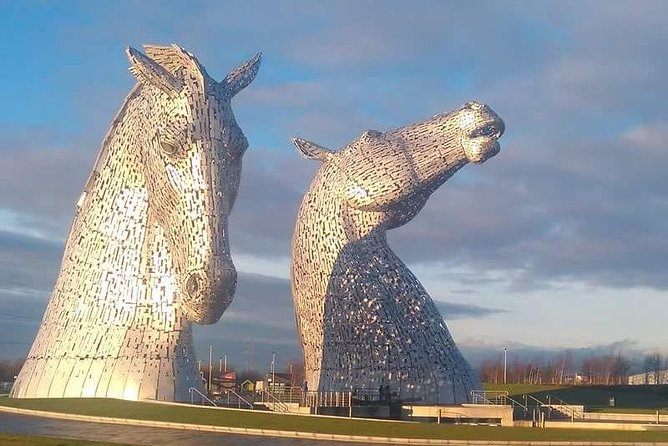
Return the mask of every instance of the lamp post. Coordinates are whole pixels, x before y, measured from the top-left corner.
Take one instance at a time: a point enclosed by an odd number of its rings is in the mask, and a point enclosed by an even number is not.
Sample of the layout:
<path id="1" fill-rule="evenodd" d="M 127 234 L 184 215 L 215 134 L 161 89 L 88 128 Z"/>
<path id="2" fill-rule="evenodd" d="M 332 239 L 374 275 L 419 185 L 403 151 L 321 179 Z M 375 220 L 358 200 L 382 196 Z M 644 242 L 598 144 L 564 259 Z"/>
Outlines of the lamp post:
<path id="1" fill-rule="evenodd" d="M 275 352 L 272 351 L 271 374 L 272 372 L 272 390 L 275 390 Z"/>
<path id="2" fill-rule="evenodd" d="M 506 384 L 507 382 L 507 349 L 505 346 L 503 350 L 504 352 L 504 360 L 503 379 L 503 383 Z"/>
<path id="3" fill-rule="evenodd" d="M 211 394 L 212 376 L 212 355 L 213 347 L 211 344 L 209 347 L 209 367 L 208 386 L 208 390 L 209 394 Z"/>

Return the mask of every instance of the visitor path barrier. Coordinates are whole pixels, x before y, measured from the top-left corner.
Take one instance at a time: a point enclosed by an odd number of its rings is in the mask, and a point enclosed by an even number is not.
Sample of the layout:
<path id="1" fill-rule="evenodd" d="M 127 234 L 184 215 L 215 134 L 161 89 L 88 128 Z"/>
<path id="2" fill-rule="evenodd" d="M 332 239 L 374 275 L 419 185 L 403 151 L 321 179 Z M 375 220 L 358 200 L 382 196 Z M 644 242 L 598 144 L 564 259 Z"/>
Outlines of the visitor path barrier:
<path id="1" fill-rule="evenodd" d="M 584 411 L 584 406 L 570 404 L 553 395 L 547 395 L 544 401 L 530 394 L 525 394 L 522 396 L 523 404 L 509 396 L 507 391 L 493 391 L 475 390 L 471 392 L 471 400 L 473 404 L 486 405 L 509 405 L 513 407 L 514 411 L 514 415 L 516 419 L 530 419 L 535 423 L 542 425 L 545 419 L 562 419 L 566 418 L 573 422 L 577 420 L 584 420 L 585 416 Z"/>
<path id="2" fill-rule="evenodd" d="M 207 396 L 197 389 L 193 387 L 188 388 L 189 395 L 190 393 L 191 404 L 195 404 L 195 394 L 199 395 L 202 400 L 203 401 L 201 402 L 206 401 L 213 405 L 217 407 L 217 404 Z"/>
<path id="3" fill-rule="evenodd" d="M 541 401 L 534 398 L 539 404 L 535 407 L 533 407 L 533 411 L 530 410 L 530 405 L 527 399 L 528 395 L 524 395 L 524 404 L 509 396 L 508 391 L 496 391 L 474 390 L 471 393 L 471 400 L 472 404 L 483 405 L 500 405 L 511 406 L 513 409 L 513 417 L 516 419 L 532 419 L 535 423 L 540 417 L 540 409 L 536 410 L 536 407 L 540 407 L 544 404 Z"/>
<path id="4" fill-rule="evenodd" d="M 471 390 L 471 398 L 472 404 L 495 405 L 503 405 L 507 404 L 505 400 L 509 397 L 507 391 L 495 391 L 475 390 Z"/>
<path id="5" fill-rule="evenodd" d="M 266 390 L 262 390 L 261 393 L 262 397 L 262 401 L 266 407 L 270 409 L 275 412 L 287 413 L 291 412 L 290 406 L 276 396 L 271 392 Z"/>
<path id="6" fill-rule="evenodd" d="M 299 387 L 278 387 L 272 388 L 271 386 L 266 390 L 271 395 L 284 403 L 289 404 L 301 404 L 303 397 L 303 390 Z"/>
<path id="7" fill-rule="evenodd" d="M 370 389 L 362 388 L 349 391 L 310 391 L 304 392 L 300 387 L 288 387 L 290 386 L 264 389 L 253 392 L 244 392 L 240 393 L 231 388 L 222 390 L 222 394 L 215 398 L 207 396 L 194 387 L 189 389 L 192 404 L 207 403 L 217 407 L 223 406 L 240 408 L 255 409 L 260 406 L 273 411 L 285 413 L 291 413 L 304 412 L 303 408 L 312 408 L 314 413 L 319 413 L 318 408 L 350 408 L 354 406 L 377 406 L 382 405 L 386 406 L 400 401 L 399 396 L 395 393 L 381 392 L 377 389 Z"/>
<path id="8" fill-rule="evenodd" d="M 313 407 L 349 407 L 353 405 L 353 391 L 343 392 L 336 392 L 332 391 L 326 392 L 320 392 L 310 391 L 306 393 L 303 404 L 304 406 Z"/>
<path id="9" fill-rule="evenodd" d="M 237 406 L 241 409 L 243 402 L 244 408 L 254 409 L 255 407 L 253 403 L 249 401 L 231 388 L 229 389 L 225 389 L 224 393 L 226 398 L 227 406 L 233 405 L 233 400 L 236 399 Z"/>

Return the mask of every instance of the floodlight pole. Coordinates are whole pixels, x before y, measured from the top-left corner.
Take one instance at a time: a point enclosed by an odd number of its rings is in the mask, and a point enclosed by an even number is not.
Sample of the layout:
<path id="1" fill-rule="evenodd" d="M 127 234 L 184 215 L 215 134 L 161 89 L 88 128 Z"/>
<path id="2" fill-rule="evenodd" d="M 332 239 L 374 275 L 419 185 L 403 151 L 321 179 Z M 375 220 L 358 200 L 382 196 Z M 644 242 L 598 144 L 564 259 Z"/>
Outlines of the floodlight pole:
<path id="1" fill-rule="evenodd" d="M 272 372 L 272 390 L 275 390 L 275 352 L 272 351 L 271 374 Z"/>
<path id="2" fill-rule="evenodd" d="M 211 394 L 212 374 L 212 353 L 213 347 L 211 344 L 209 347 L 209 367 L 208 386 L 208 390 L 209 394 Z"/>
<path id="3" fill-rule="evenodd" d="M 503 383 L 506 384 L 507 382 L 507 349 L 505 346 L 503 350 L 504 352 L 504 364 L 503 379 Z"/>

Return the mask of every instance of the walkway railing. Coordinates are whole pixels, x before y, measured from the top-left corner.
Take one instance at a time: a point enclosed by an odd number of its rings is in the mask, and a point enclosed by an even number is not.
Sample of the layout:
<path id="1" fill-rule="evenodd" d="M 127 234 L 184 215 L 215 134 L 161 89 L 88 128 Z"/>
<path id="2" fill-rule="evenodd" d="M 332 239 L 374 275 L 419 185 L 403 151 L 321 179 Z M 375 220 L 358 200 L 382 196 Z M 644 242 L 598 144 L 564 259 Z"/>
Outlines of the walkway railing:
<path id="1" fill-rule="evenodd" d="M 285 403 L 271 393 L 266 390 L 263 390 L 262 393 L 263 398 L 263 402 L 270 405 L 273 411 L 279 412 L 283 412 L 285 413 L 290 412 L 290 407 Z M 268 398 L 264 401 L 264 397 Z"/>
<path id="2" fill-rule="evenodd" d="M 571 421 L 573 421 L 577 418 L 584 419 L 584 411 L 580 411 L 575 406 L 565 402 L 559 398 L 553 395 L 547 394 L 548 402 L 548 407 L 557 411 L 564 412 L 571 417 Z M 552 401 L 557 400 L 556 404 Z"/>
<path id="3" fill-rule="evenodd" d="M 242 401 L 245 405 L 249 406 L 250 409 L 254 409 L 254 405 L 250 402 L 244 398 L 238 393 L 232 389 L 228 389 L 224 389 L 227 396 L 227 400 L 228 406 L 230 403 L 230 394 L 234 395 L 237 399 L 238 404 L 238 408 L 241 408 L 241 405 Z"/>
<path id="4" fill-rule="evenodd" d="M 301 403 L 303 398 L 303 392 L 301 388 L 297 387 L 285 387 L 277 386 L 275 387 L 269 386 L 269 388 L 265 390 L 270 393 L 275 397 L 285 403 Z"/>
<path id="5" fill-rule="evenodd" d="M 189 391 L 191 399 L 191 404 L 194 404 L 194 394 L 197 393 L 202 399 L 207 401 L 211 404 L 216 407 L 218 407 L 216 403 L 196 388 L 192 387 L 190 387 L 188 391 Z"/>
<path id="6" fill-rule="evenodd" d="M 332 391 L 326 392 L 322 392 L 308 391 L 305 396 L 303 405 L 313 407 L 348 407 L 352 406 L 353 396 L 352 391 L 344 392 L 336 392 Z"/>
<path id="7" fill-rule="evenodd" d="M 528 406 L 523 404 L 509 396 L 505 396 L 506 404 L 510 405 L 514 407 L 518 407 L 522 409 L 526 412 L 528 412 Z"/>
<path id="8" fill-rule="evenodd" d="M 471 400 L 472 404 L 493 405 L 505 405 L 508 397 L 508 391 L 495 391 L 475 390 L 470 391 L 471 396 Z"/>

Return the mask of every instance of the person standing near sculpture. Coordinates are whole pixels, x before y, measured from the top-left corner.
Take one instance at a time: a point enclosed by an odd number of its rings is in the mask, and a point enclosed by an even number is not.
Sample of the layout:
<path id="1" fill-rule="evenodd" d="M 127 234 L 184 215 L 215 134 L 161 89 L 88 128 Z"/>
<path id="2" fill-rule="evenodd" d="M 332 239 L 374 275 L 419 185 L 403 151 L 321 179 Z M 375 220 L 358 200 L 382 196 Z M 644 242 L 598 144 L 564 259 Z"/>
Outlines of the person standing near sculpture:
<path id="1" fill-rule="evenodd" d="M 429 120 L 385 132 L 369 130 L 339 151 L 333 151 L 303 139 L 294 138 L 295 145 L 306 158 L 320 160 L 322 164 L 304 197 L 298 213 L 292 244 L 291 276 L 297 323 L 305 360 L 305 378 L 316 391 L 347 391 L 360 388 L 377 389 L 383 385 L 396 390 L 400 398 L 431 404 L 454 404 L 467 402 L 471 390 L 480 389 L 479 380 L 456 346 L 434 303 L 417 279 L 389 247 L 386 238 L 386 231 L 407 223 L 423 208 L 431 194 L 456 172 L 470 162 L 481 163 L 500 152 L 498 140 L 505 130 L 504 122 L 486 105 L 471 101 L 455 111 L 435 116 Z"/>

